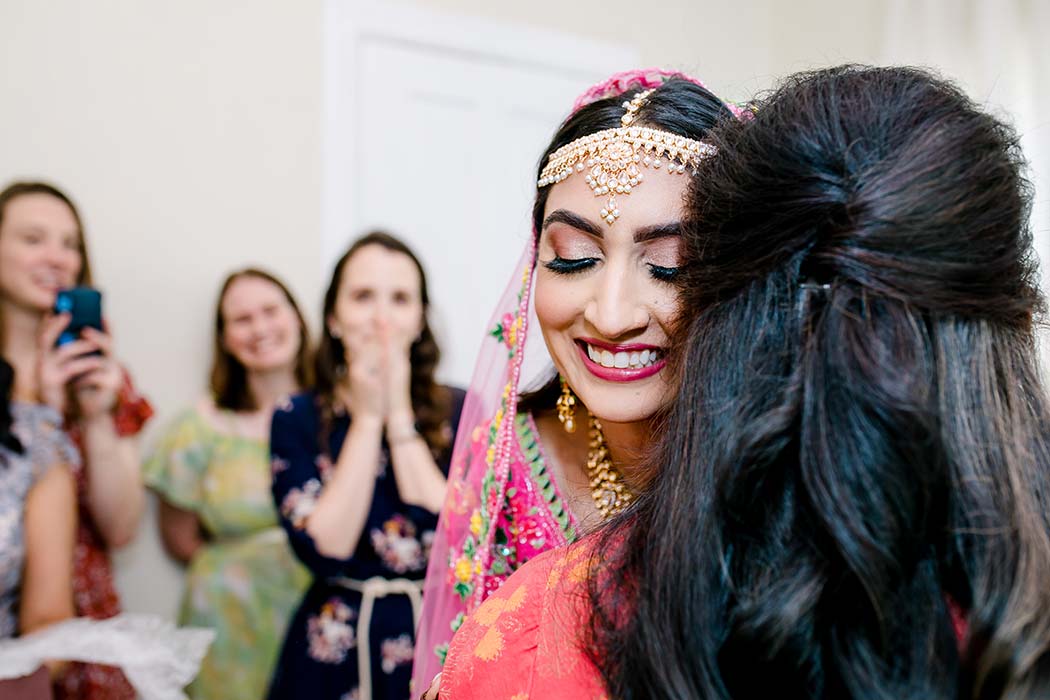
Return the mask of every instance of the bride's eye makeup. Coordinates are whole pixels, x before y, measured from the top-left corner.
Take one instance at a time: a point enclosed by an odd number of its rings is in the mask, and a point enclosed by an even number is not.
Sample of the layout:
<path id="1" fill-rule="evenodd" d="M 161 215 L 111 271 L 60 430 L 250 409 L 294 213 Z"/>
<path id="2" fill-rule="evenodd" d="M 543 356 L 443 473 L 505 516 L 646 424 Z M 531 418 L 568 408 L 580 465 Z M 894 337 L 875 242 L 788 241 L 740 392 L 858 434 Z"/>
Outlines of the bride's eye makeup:
<path id="1" fill-rule="evenodd" d="M 667 236 L 647 242 L 644 259 L 651 275 L 654 279 L 665 282 L 673 282 L 679 273 L 681 264 L 681 250 L 682 242 L 680 236 Z"/>
<path id="2" fill-rule="evenodd" d="M 566 259 L 556 255 L 554 258 L 543 263 L 545 268 L 555 273 L 569 275 L 583 271 L 592 267 L 598 262 L 598 258 L 584 258 Z"/>
<path id="3" fill-rule="evenodd" d="M 569 229 L 557 229 L 548 232 L 548 246 L 553 255 L 547 260 L 541 261 L 545 268 L 557 274 L 571 275 L 591 268 L 599 262 L 602 256 L 602 251 L 592 237 L 585 233 Z"/>
<path id="4" fill-rule="evenodd" d="M 673 282 L 677 277 L 681 269 L 677 267 L 666 267 L 660 266 L 650 263 L 647 264 L 651 275 L 654 279 L 664 282 Z"/>

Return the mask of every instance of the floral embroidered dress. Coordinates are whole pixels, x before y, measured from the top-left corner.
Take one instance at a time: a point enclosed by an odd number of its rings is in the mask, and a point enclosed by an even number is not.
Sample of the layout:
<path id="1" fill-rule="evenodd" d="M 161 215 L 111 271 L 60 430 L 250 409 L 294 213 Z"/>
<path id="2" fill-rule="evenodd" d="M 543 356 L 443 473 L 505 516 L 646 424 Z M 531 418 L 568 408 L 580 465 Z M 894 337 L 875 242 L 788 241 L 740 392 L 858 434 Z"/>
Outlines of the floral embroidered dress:
<path id="1" fill-rule="evenodd" d="M 543 554 L 524 566 L 467 618 L 452 641 L 441 679 L 441 700 L 607 700 L 607 695 L 598 670 L 586 655 L 581 635 L 589 613 L 584 583 L 589 573 L 590 553 L 585 541 Z"/>
<path id="2" fill-rule="evenodd" d="M 12 422 L 12 433 L 18 437 L 24 449 L 22 455 L 0 445 L 0 640 L 18 635 L 20 586 L 25 561 L 24 518 L 26 499 L 33 486 L 53 467 L 72 468 L 79 464 L 79 456 L 74 446 L 61 428 L 61 416 L 54 410 L 45 406 L 15 402 L 11 404 Z"/>
<path id="3" fill-rule="evenodd" d="M 176 418 L 143 468 L 146 484 L 173 505 L 197 514 L 208 539 L 188 564 L 185 589 L 178 618 L 179 625 L 212 628 L 217 634 L 204 660 L 200 672 L 187 691 L 190 697 L 211 700 L 259 700 L 265 695 L 290 618 L 310 580 L 309 572 L 297 560 L 278 521 L 271 493 L 270 457 L 268 440 L 237 435 L 231 430 L 220 430 L 224 418 L 233 426 L 233 413 L 210 407 L 190 409 Z"/>
<path id="4" fill-rule="evenodd" d="M 362 536 L 353 553 L 345 559 L 330 558 L 319 552 L 303 526 L 333 468 L 349 429 L 350 419 L 346 414 L 334 416 L 322 451 L 320 447 L 322 420 L 315 393 L 300 394 L 275 412 L 271 434 L 273 493 L 282 521 L 297 555 L 315 577 L 289 627 L 269 694 L 271 700 L 295 699 L 340 700 L 367 700 L 360 686 L 370 684 L 372 699 L 403 700 L 409 697 L 409 682 L 413 656 L 416 607 L 438 516 L 422 508 L 406 504 L 400 498 L 385 441 L 375 478 L 375 491 Z M 463 402 L 463 392 L 454 389 L 450 425 L 454 436 Z M 448 474 L 448 455 L 438 460 L 438 466 Z"/>
<path id="5" fill-rule="evenodd" d="M 83 461 L 87 459 L 83 437 L 76 425 L 67 423 L 67 430 L 82 458 L 74 472 L 77 490 L 78 510 L 78 528 L 74 552 L 73 583 L 75 609 L 78 616 L 103 619 L 117 615 L 120 611 L 120 605 L 113 578 L 112 565 L 107 547 L 87 506 L 88 472 Z M 118 668 L 93 664 L 71 663 L 56 684 L 56 700 L 132 700 L 137 696 Z M 113 416 L 117 432 L 122 437 L 137 435 L 153 413 L 152 405 L 135 391 L 129 376 L 125 373 L 124 384 L 118 394 Z M 107 465 L 97 465 L 103 470 Z"/>

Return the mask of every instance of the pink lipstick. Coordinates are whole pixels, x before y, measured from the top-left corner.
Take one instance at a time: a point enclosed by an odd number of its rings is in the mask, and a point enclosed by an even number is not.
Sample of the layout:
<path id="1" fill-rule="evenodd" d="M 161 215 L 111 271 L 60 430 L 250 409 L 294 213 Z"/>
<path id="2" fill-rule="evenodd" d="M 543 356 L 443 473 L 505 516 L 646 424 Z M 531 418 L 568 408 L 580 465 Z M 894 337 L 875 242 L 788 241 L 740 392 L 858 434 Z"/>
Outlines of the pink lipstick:
<path id="1" fill-rule="evenodd" d="M 666 365 L 663 349 L 653 345 L 637 344 L 622 344 L 614 345 L 588 338 L 577 339 L 577 347 L 585 367 L 595 376 L 606 381 L 623 382 L 637 381 L 653 376 L 661 371 Z M 606 366 L 612 364 L 616 366 Z"/>

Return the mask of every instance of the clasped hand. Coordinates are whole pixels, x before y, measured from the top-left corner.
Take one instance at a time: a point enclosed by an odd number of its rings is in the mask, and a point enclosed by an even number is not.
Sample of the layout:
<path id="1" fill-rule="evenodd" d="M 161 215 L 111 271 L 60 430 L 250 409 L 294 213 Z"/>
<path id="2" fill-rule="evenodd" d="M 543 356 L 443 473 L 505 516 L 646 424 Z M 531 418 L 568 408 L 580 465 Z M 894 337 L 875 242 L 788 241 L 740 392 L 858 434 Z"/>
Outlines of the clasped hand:
<path id="1" fill-rule="evenodd" d="M 369 416 L 380 419 L 386 424 L 412 414 L 410 349 L 413 338 L 392 331 L 388 326 L 378 325 L 374 330 L 344 333 L 343 337 L 347 374 L 339 392 L 354 417 Z"/>

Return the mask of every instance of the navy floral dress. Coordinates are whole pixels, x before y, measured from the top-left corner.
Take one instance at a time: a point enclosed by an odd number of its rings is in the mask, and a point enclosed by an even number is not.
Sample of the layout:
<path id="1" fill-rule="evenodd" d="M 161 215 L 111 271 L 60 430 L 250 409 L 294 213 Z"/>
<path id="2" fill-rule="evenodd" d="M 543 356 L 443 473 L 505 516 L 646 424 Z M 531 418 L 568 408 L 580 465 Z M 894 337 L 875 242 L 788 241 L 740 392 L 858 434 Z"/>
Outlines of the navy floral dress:
<path id="1" fill-rule="evenodd" d="M 350 418 L 336 414 L 328 431 L 327 451 L 320 450 L 322 412 L 314 392 L 296 395 L 275 411 L 271 431 L 273 491 L 281 522 L 299 559 L 313 572 L 314 579 L 289 626 L 269 693 L 270 700 L 300 699 L 335 700 L 368 700 L 360 690 L 358 626 L 363 600 L 358 584 L 374 577 L 422 581 L 438 516 L 420 507 L 406 505 L 399 496 L 387 445 L 382 445 L 372 504 L 360 541 L 348 559 L 335 559 L 319 553 L 304 525 L 333 467 L 349 429 Z M 408 698 L 414 647 L 414 623 L 412 601 L 407 594 L 394 594 L 374 598 L 367 632 L 373 700 L 404 700 Z M 449 425 L 451 446 L 465 394 L 454 388 Z M 451 448 L 436 461 L 447 476 Z"/>

